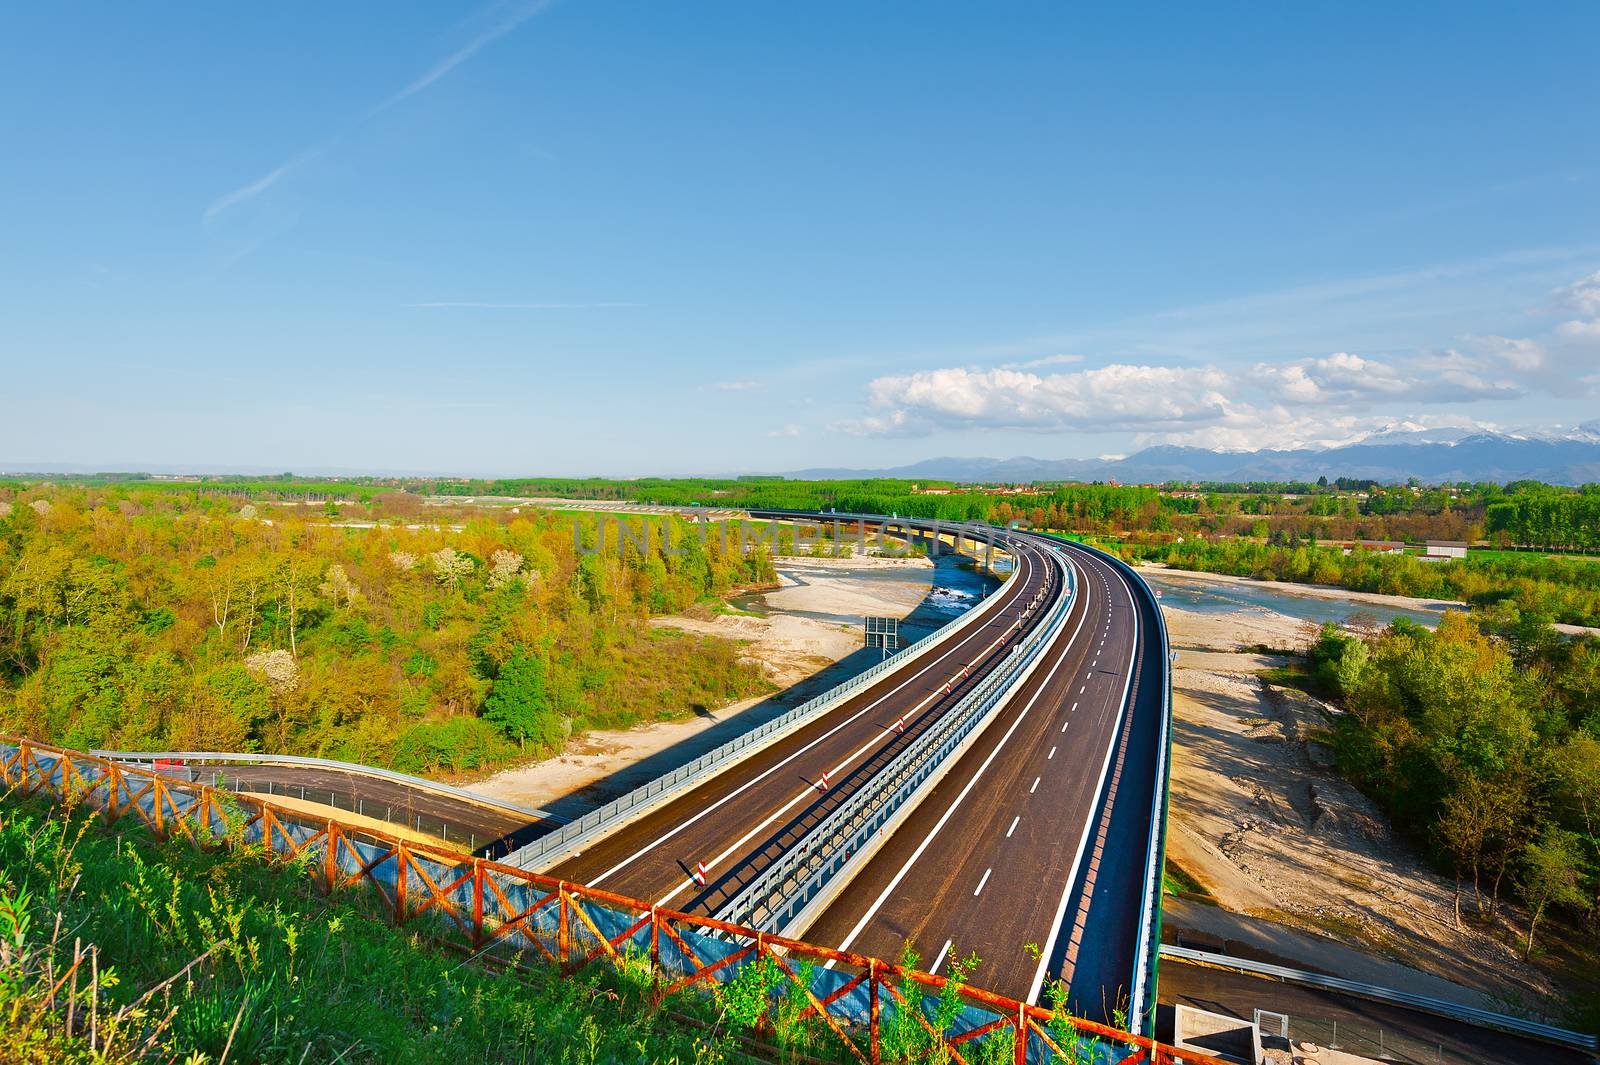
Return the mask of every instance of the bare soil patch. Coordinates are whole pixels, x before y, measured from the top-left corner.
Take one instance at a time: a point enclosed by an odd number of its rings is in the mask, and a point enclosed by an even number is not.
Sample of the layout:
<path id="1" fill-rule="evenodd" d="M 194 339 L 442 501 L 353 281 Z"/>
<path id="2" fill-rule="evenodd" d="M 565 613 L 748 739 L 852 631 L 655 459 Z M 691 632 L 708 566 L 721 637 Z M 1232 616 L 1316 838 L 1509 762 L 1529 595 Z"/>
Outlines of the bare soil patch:
<path id="1" fill-rule="evenodd" d="M 1174 675 L 1174 741 L 1169 859 L 1211 893 L 1222 908 L 1315 933 L 1481 991 L 1508 1009 L 1558 1002 L 1558 987 L 1500 939 L 1469 927 L 1457 930 L 1453 920 L 1454 884 L 1430 869 L 1412 846 L 1393 832 L 1382 810 L 1334 770 L 1330 750 L 1320 742 L 1336 709 L 1297 691 L 1267 685 L 1254 674 L 1283 659 L 1236 652 L 1239 645 L 1295 646 L 1305 633 L 1292 619 L 1272 620 L 1253 613 L 1215 615 L 1165 608 L 1178 657 Z"/>

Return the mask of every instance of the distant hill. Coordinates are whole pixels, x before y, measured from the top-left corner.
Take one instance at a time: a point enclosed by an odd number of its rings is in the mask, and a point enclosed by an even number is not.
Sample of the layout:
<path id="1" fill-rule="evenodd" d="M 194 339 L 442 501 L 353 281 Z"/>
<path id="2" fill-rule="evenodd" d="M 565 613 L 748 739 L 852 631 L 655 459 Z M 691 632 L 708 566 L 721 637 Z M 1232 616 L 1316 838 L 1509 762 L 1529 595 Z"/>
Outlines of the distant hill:
<path id="1" fill-rule="evenodd" d="M 1426 482 L 1533 479 L 1562 484 L 1600 483 L 1600 420 L 1560 434 L 1508 434 L 1454 430 L 1385 431 L 1356 443 L 1325 449 L 1219 451 L 1193 447 L 1155 446 L 1116 460 L 936 457 L 906 466 L 883 469 L 806 469 L 786 474 L 799 479 L 846 479 L 872 477 L 962 481 L 1115 480 L 1124 482 L 1191 481 L 1276 481 L 1347 477 L 1399 483 L 1414 477 Z"/>

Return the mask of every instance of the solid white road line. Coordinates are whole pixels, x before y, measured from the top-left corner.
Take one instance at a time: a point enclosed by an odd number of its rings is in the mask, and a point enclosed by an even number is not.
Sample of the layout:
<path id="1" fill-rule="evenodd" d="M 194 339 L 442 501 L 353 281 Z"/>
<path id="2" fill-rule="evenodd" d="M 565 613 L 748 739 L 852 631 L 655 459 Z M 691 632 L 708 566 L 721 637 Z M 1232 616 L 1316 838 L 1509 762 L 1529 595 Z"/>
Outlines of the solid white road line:
<path id="1" fill-rule="evenodd" d="M 847 950 L 866 927 L 891 894 L 910 871 L 973 789 L 1030 712 L 1041 696 L 1050 690 L 1052 679 L 1070 655 L 1064 650 L 1015 720 L 985 758 L 973 775 L 906 861 L 839 945 L 838 950 Z M 1076 640 L 1087 616 L 1087 610 L 1065 646 L 1069 648 Z M 1082 572 L 1069 556 L 1068 562 L 1076 572 Z M 831 970 L 835 962 L 829 961 L 823 968 Z"/>
<path id="2" fill-rule="evenodd" d="M 1111 733 L 1098 782 L 1093 793 L 1095 801 L 1091 802 L 1077 850 L 1057 908 L 1045 946 L 1039 957 L 1039 963 L 1026 1000 L 1031 1003 L 1038 999 L 1061 930 L 1063 921 L 1087 846 L 1092 826 L 1122 728 L 1133 672 L 1134 661 L 1138 650 L 1138 611 L 1136 607 L 1131 612 L 1133 623 L 1133 634 L 1130 644 L 1130 656 L 1116 724 Z M 1124 577 L 1122 582 L 1132 605 L 1134 592 Z"/>
<path id="3" fill-rule="evenodd" d="M 972 896 L 976 897 L 980 894 L 987 881 L 992 873 L 992 866 L 985 871 L 978 885 L 974 891 Z"/>
<path id="4" fill-rule="evenodd" d="M 594 886 L 660 846 L 677 834 L 713 812 L 863 716 L 925 674 L 967 645 L 968 639 L 960 639 L 951 648 L 890 691 L 740 787 L 674 827 L 653 841 L 589 881 L 590 885 Z M 914 714 L 943 693 L 936 690 L 909 712 Z M 1009 632 L 1008 628 L 977 657 L 981 661 Z M 657 905 L 661 905 L 694 882 L 687 878 L 680 887 Z M 1025 562 L 1030 570 L 1032 563 L 1024 556 Z M 835 773 L 850 763 L 847 759 Z M 880 741 L 877 736 L 869 747 Z M 812 793 L 809 787 L 802 795 Z M 1023 579 L 1027 579 L 1025 568 Z"/>

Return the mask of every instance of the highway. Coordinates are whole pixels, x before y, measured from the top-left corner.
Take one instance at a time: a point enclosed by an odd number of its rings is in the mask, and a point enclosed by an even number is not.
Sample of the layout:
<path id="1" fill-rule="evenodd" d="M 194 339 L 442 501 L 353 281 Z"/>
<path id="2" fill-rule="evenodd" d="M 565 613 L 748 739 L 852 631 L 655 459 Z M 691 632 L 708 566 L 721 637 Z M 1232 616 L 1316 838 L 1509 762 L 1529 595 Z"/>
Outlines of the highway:
<path id="1" fill-rule="evenodd" d="M 1049 1004 L 1055 986 L 1066 987 L 1072 1011 L 1112 1023 L 1128 998 L 1137 942 L 1166 676 L 1155 605 L 1118 566 L 1087 549 L 1051 538 L 999 530 L 1017 566 L 974 622 L 939 645 L 702 781 L 610 831 L 544 861 L 540 872 L 693 913 L 712 915 L 861 788 L 983 680 L 1063 592 L 1059 559 L 1071 567 L 1078 589 L 1060 631 L 1024 680 L 940 776 L 900 826 L 845 870 L 850 880 L 801 925 L 780 931 L 816 943 L 892 959 L 914 943 L 924 968 L 947 973 L 953 957 L 976 953 L 983 961 L 971 979 L 997 993 Z M 389 782 L 309 767 L 246 765 L 223 769 L 233 786 L 325 789 L 353 802 L 406 809 L 501 843 L 487 849 L 496 854 L 556 826 Z"/>
<path id="2" fill-rule="evenodd" d="M 275 764 L 243 763 L 198 765 L 187 768 L 189 778 L 204 783 L 217 783 L 236 791 L 305 799 L 409 827 L 454 841 L 470 843 L 480 853 L 499 854 L 559 825 L 559 821 L 536 819 L 501 806 L 478 802 L 426 787 L 426 781 L 415 785 L 330 767 Z"/>
<path id="3" fill-rule="evenodd" d="M 1024 608 L 1042 589 L 1059 596 L 1062 586 L 1056 567 L 1037 546 L 1022 541 L 1015 550 L 1018 570 L 994 595 L 1002 598 L 985 616 L 941 645 L 708 780 L 545 870 L 549 875 L 613 890 L 687 912 L 712 913 L 812 826 L 843 802 L 968 692 L 1011 648 L 1020 634 L 1045 614 L 1047 602 L 1024 618 Z M 702 886 L 694 875 L 702 864 L 707 872 Z"/>
<path id="4" fill-rule="evenodd" d="M 1045 984 L 1064 979 L 1075 1013 L 1108 1020 L 1126 997 L 1133 964 L 1153 781 L 1153 742 L 1146 717 L 1159 718 L 1161 673 L 1149 660 L 1151 627 L 1143 600 L 1117 568 L 1088 551 L 1062 543 L 1079 576 L 1080 601 L 1045 658 L 980 737 L 950 768 L 914 813 L 858 872 L 846 889 L 806 927 L 786 930 L 811 942 L 891 958 L 909 941 L 932 972 L 947 972 L 953 957 L 980 956 L 973 982 L 998 993 L 1048 1003 Z"/>

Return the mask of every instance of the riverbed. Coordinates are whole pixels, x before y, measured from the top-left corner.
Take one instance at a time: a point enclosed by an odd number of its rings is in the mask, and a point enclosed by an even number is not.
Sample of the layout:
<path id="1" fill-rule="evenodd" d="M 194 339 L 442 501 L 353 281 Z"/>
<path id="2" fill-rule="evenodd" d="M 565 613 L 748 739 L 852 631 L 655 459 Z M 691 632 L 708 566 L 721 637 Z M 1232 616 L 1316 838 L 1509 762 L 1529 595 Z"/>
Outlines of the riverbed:
<path id="1" fill-rule="evenodd" d="M 1206 614 L 1246 612 L 1279 614 L 1299 621 L 1342 623 L 1355 613 L 1373 616 L 1384 626 L 1399 616 L 1433 628 L 1447 609 L 1465 609 L 1463 604 L 1389 596 L 1365 595 L 1340 589 L 1302 590 L 1296 586 L 1214 574 L 1205 574 L 1140 567 L 1140 575 L 1162 595 L 1163 605 Z"/>

